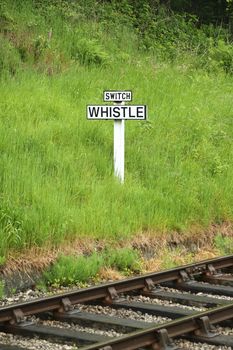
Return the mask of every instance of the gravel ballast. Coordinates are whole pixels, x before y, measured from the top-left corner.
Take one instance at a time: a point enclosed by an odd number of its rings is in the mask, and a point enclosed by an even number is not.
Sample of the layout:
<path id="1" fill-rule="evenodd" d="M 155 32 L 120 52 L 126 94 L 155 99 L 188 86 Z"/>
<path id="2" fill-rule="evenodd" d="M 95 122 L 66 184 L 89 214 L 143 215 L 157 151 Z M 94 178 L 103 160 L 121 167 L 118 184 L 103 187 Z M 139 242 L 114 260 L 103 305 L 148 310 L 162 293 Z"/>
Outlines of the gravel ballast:
<path id="1" fill-rule="evenodd" d="M 81 311 L 99 315 L 111 316 L 129 320 L 143 321 L 149 323 L 161 324 L 170 321 L 169 318 L 157 316 L 122 308 L 118 309 L 112 308 L 111 306 L 91 305 L 80 304 L 75 306 L 75 308 Z M 36 338 L 31 339 L 10 334 L 0 333 L 0 343 L 7 345 L 13 345 L 32 350 L 36 349 L 47 350 L 73 350 L 78 349 L 77 345 L 68 343 L 66 344 L 60 344 Z M 50 320 L 44 321 L 39 320 L 35 317 L 30 318 L 41 324 L 53 327 L 57 327 L 100 335 L 106 336 L 106 338 L 121 336 L 122 329 L 118 330 L 111 329 L 105 330 L 96 324 L 94 328 L 81 326 L 77 324 L 68 323 L 64 323 L 57 321 Z M 47 293 L 42 291 L 32 290 L 30 289 L 25 292 L 20 292 L 13 296 L 7 297 L 0 301 L 0 306 L 3 307 L 7 305 L 28 301 L 47 296 L 79 289 L 79 287 L 75 286 L 72 288 L 64 288 Z M 172 307 L 177 307 L 198 312 L 208 310 L 201 306 L 196 307 L 181 304 L 167 300 L 162 300 L 158 298 L 152 298 L 145 296 L 127 296 L 126 299 L 129 302 L 141 302 Z M 207 344 L 195 343 L 181 339 L 183 340 L 175 340 L 176 345 L 185 350 L 229 350 L 232 348 L 225 346 L 215 346 Z M 159 287 L 160 292 L 161 290 L 182 294 L 197 295 L 204 296 L 216 299 L 233 301 L 233 297 L 229 297 L 216 295 L 212 295 L 204 293 L 197 293 L 185 292 L 165 287 Z M 216 327 L 217 332 L 223 335 L 233 335 L 233 329 L 226 327 Z"/>
<path id="2" fill-rule="evenodd" d="M 36 338 L 36 337 L 32 339 L 15 335 L 9 334 L 7 334 L 0 332 L 0 343 L 6 345 L 17 346 L 28 349 L 33 350 L 39 350 L 37 349 L 44 350 L 74 350 L 79 349 L 74 345 L 70 345 L 53 343 L 45 340 Z"/>

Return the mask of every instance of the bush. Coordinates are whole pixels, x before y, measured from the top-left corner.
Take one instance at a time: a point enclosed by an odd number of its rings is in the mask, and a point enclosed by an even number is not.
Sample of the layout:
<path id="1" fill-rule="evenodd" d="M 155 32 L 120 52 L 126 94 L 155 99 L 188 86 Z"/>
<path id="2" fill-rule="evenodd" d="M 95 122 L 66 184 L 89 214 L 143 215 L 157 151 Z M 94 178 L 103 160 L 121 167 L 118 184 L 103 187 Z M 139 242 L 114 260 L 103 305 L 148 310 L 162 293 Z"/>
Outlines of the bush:
<path id="1" fill-rule="evenodd" d="M 20 57 L 17 51 L 10 43 L 10 42 L 0 35 L 0 77 L 4 74 L 8 74 L 15 75 L 19 68 L 20 64 Z"/>
<path id="2" fill-rule="evenodd" d="M 223 40 L 218 40 L 218 42 L 216 46 L 215 45 L 211 45 L 209 52 L 209 57 L 210 67 L 214 69 L 219 68 L 223 69 L 226 73 L 233 73 L 233 46 L 231 45 L 226 44 Z"/>
<path id="3" fill-rule="evenodd" d="M 71 56 L 73 59 L 78 60 L 81 64 L 88 65 L 103 65 L 109 62 L 109 57 L 107 53 L 103 51 L 103 50 L 97 42 L 98 41 L 87 39 L 82 39 L 80 40 L 74 41 L 73 44 L 71 51 Z"/>

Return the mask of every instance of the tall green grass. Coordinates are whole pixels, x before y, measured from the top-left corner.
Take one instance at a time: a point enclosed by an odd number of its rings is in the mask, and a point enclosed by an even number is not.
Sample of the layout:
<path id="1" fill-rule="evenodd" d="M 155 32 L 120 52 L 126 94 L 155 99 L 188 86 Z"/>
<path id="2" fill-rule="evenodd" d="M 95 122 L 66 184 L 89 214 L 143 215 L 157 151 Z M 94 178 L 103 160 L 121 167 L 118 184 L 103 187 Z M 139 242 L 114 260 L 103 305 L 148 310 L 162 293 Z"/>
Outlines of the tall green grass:
<path id="1" fill-rule="evenodd" d="M 23 74 L 16 80 L 9 80 L 1 85 L 0 97 L 0 153 L 1 173 L 0 177 L 1 199 L 1 255 L 10 247 L 17 248 L 35 244 L 42 245 L 49 241 L 55 244 L 67 239 L 88 235 L 98 238 L 108 237 L 123 238 L 128 235 L 143 230 L 186 230 L 192 225 L 206 225 L 232 219 L 233 198 L 231 191 L 233 185 L 232 148 L 233 117 L 232 78 L 221 74 L 211 76 L 199 71 L 185 72 L 175 67 L 156 68 L 142 61 L 136 66 L 119 66 L 101 69 L 87 69 L 81 66 L 63 76 L 50 78 L 34 74 Z M 150 119 L 146 122 L 126 122 L 126 182 L 122 187 L 113 176 L 112 158 L 113 126 L 111 122 L 87 121 L 85 115 L 86 103 L 102 103 L 102 91 L 108 88 L 117 89 L 132 88 L 134 95 L 134 104 L 144 103 L 148 105 Z"/>
<path id="2" fill-rule="evenodd" d="M 164 231 L 177 230 L 182 232 L 194 225 L 205 227 L 211 224 L 233 219 L 233 143 L 232 139 L 233 125 L 233 107 L 232 76 L 224 74 L 221 70 L 212 73 L 199 69 L 190 68 L 190 60 L 172 64 L 158 61 L 155 56 L 137 51 L 137 41 L 131 27 L 121 23 L 116 25 L 124 31 L 125 39 L 119 34 L 114 40 L 114 24 L 110 32 L 104 31 L 103 23 L 78 21 L 74 31 L 65 25 L 66 21 L 52 12 L 46 16 L 38 15 L 29 5 L 29 0 L 18 13 L 14 7 L 6 7 L 6 15 L 18 23 L 14 32 L 24 53 L 31 53 L 31 57 L 21 57 L 23 63 L 18 73 L 1 79 L 0 94 L 0 255 L 6 255 L 9 249 L 22 249 L 31 245 L 59 244 L 64 241 L 86 236 L 101 238 L 122 239 L 140 231 Z M 123 186 L 113 177 L 113 122 L 86 121 L 86 104 L 102 104 L 102 92 L 107 89 L 132 89 L 134 98 L 133 104 L 148 104 L 149 120 L 145 122 L 126 122 L 126 180 Z M 25 22 L 37 41 L 27 42 L 28 37 L 19 36 L 19 32 L 25 31 Z M 51 23 L 53 28 L 53 40 L 46 43 L 47 33 Z M 40 61 L 35 61 L 34 55 L 39 46 L 40 50 Z M 96 63 L 91 55 L 101 60 Z M 88 45 L 83 45 L 82 35 Z"/>

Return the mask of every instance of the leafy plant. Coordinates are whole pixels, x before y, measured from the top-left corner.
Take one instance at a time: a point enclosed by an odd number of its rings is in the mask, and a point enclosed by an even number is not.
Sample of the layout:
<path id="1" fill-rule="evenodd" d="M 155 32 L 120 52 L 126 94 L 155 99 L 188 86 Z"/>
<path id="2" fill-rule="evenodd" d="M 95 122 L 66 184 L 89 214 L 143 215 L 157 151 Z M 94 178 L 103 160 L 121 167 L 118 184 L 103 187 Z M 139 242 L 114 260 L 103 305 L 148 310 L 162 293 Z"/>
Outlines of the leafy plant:
<path id="1" fill-rule="evenodd" d="M 107 63 L 108 63 L 109 59 L 108 55 L 97 42 L 97 41 L 89 39 L 81 39 L 73 42 L 73 45 L 71 51 L 71 56 L 76 60 L 85 65 L 103 65 Z"/>
<path id="2" fill-rule="evenodd" d="M 217 45 L 211 45 L 210 49 L 209 50 L 209 55 L 210 65 L 213 69 L 214 68 L 218 67 L 223 69 L 226 73 L 233 73 L 233 46 L 231 45 L 226 44 L 223 40 L 218 40 Z"/>

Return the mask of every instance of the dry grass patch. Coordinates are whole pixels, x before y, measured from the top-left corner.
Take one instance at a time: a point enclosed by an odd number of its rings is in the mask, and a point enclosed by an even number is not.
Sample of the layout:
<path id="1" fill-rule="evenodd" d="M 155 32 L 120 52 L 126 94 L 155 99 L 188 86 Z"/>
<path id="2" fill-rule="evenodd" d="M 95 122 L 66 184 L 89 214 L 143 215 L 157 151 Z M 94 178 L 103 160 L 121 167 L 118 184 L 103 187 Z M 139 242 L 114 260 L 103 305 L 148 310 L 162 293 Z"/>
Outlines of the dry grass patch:
<path id="1" fill-rule="evenodd" d="M 206 230 L 189 232 L 184 235 L 177 232 L 167 233 L 159 233 L 150 231 L 136 234 L 133 238 L 126 240 L 115 241 L 104 239 L 96 239 L 88 237 L 76 239 L 71 242 L 65 242 L 57 247 L 48 246 L 47 248 L 35 247 L 26 250 L 22 252 L 12 251 L 8 256 L 5 263 L 1 268 L 2 272 L 6 275 L 16 271 L 21 271 L 29 273 L 32 271 L 43 271 L 56 261 L 61 254 L 69 256 L 90 255 L 94 253 L 101 253 L 110 247 L 116 251 L 123 248 L 128 248 L 140 252 L 143 261 L 142 266 L 143 273 L 149 272 L 163 270 L 161 269 L 172 267 L 212 258 L 223 255 L 215 245 L 215 238 L 220 232 L 223 237 L 233 237 L 233 227 L 231 223 L 226 222 L 221 225 L 212 225 Z M 118 279 L 122 275 L 114 268 L 105 267 L 100 271 L 100 279 Z"/>
<path id="2" fill-rule="evenodd" d="M 219 252 L 215 249 L 211 250 L 207 250 L 203 251 L 204 250 L 199 251 L 194 257 L 194 261 L 196 262 L 200 261 L 214 258 L 218 256 L 219 256 Z"/>
<path id="3" fill-rule="evenodd" d="M 110 268 L 101 268 L 99 273 L 98 276 L 100 280 L 105 281 L 111 281 L 122 280 L 124 277 L 124 275 L 120 272 L 114 269 Z"/>

